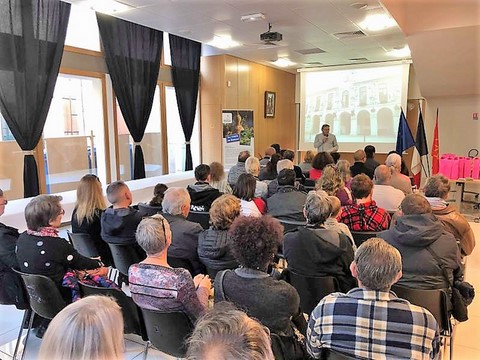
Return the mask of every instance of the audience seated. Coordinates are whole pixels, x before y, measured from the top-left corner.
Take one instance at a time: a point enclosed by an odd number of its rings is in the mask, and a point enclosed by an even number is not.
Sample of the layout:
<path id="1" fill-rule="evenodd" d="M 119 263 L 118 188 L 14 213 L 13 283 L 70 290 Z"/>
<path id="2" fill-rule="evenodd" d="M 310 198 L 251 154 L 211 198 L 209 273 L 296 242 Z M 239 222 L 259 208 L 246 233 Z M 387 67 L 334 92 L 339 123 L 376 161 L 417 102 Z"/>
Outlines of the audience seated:
<path id="1" fill-rule="evenodd" d="M 341 208 L 341 203 L 337 196 L 329 196 L 331 207 L 331 212 L 329 217 L 325 220 L 324 227 L 327 229 L 336 231 L 337 233 L 346 235 L 351 241 L 353 250 L 356 251 L 356 246 L 353 237 L 350 230 L 347 225 L 338 222 L 337 217 L 339 215 Z"/>
<path id="2" fill-rule="evenodd" d="M 237 164 L 231 167 L 228 173 L 228 184 L 233 188 L 237 182 L 240 175 L 244 173 L 246 173 L 245 165 L 245 161 L 250 157 L 250 155 L 249 151 L 245 150 L 239 153 L 237 160 Z"/>
<path id="3" fill-rule="evenodd" d="M 277 154 L 280 154 L 281 150 L 281 148 L 279 144 L 277 143 L 275 143 L 270 146 L 273 148 L 274 148 Z"/>
<path id="4" fill-rule="evenodd" d="M 213 201 L 217 198 L 222 195 L 219 190 L 213 187 L 209 184 L 210 178 L 210 167 L 205 164 L 201 164 L 196 167 L 194 172 L 196 181 L 195 185 L 188 185 L 187 188 L 191 201 L 190 210 L 193 211 L 208 212 Z"/>
<path id="5" fill-rule="evenodd" d="M 341 222 L 347 225 L 351 231 L 379 231 L 387 229 L 389 227 L 390 215 L 385 209 L 379 208 L 374 200 L 372 200 L 373 184 L 372 180 L 366 174 L 359 174 L 352 179 L 351 186 L 351 190 L 353 195 L 356 200 L 354 204 L 343 207 L 339 220 Z"/>
<path id="6" fill-rule="evenodd" d="M 310 169 L 311 171 L 312 166 L 311 164 L 315 155 L 316 155 L 316 151 L 312 150 L 307 150 L 303 158 L 303 162 L 299 164 L 299 166 L 304 174 L 309 173 Z"/>
<path id="7" fill-rule="evenodd" d="M 402 154 L 397 153 L 397 151 L 395 150 L 391 150 L 387 155 L 387 156 L 393 153 L 400 155 L 401 161 L 400 173 L 408 177 L 410 176 L 410 174 L 407 166 L 404 159 L 403 158 Z"/>
<path id="8" fill-rule="evenodd" d="M 104 296 L 89 296 L 65 307 L 52 320 L 41 344 L 38 359 L 43 360 L 61 359 L 66 360 L 108 360 L 119 360 L 124 359 L 123 317 L 120 307 L 112 298 Z"/>
<path id="9" fill-rule="evenodd" d="M 459 242 L 462 255 L 470 255 L 475 247 L 475 236 L 466 218 L 457 211 L 454 205 L 450 204 L 446 201 L 450 190 L 450 181 L 444 176 L 440 174 L 428 179 L 424 188 L 424 192 L 427 200 L 431 205 L 433 214 L 441 221 L 447 231 L 454 235 L 455 239 Z"/>
<path id="10" fill-rule="evenodd" d="M 162 212 L 162 206 L 161 206 L 165 192 L 168 188 L 168 186 L 161 183 L 157 183 L 154 188 L 154 196 L 148 204 L 144 203 L 139 203 L 138 205 L 140 213 L 144 216 L 150 216 Z"/>
<path id="11" fill-rule="evenodd" d="M 286 159 L 281 159 L 283 160 L 279 160 L 276 166 L 276 174 L 277 174 L 273 180 L 268 183 L 268 191 L 267 198 L 271 196 L 277 192 L 278 188 L 278 180 L 277 178 L 279 173 L 284 169 L 289 169 L 293 170 L 293 164 L 290 160 Z"/>
<path id="12" fill-rule="evenodd" d="M 365 166 L 368 168 L 373 172 L 380 164 L 379 162 L 374 159 L 376 150 L 374 146 L 372 145 L 368 145 L 364 147 L 365 156 L 366 154 Z"/>
<path id="13" fill-rule="evenodd" d="M 296 176 L 295 171 L 290 169 L 284 169 L 280 171 L 277 179 L 278 183 L 278 187 L 277 192 L 267 199 L 267 204 L 268 214 L 281 220 L 305 221 L 305 217 L 303 213 L 303 209 L 306 198 L 306 194 L 294 188 Z"/>
<path id="14" fill-rule="evenodd" d="M 298 326 L 300 331 L 305 330 L 305 320 L 299 306 L 300 299 L 296 290 L 289 284 L 282 280 L 276 280 L 267 273 L 267 269 L 280 244 L 283 233 L 283 228 L 278 221 L 269 216 L 254 218 L 240 216 L 233 223 L 229 231 L 232 241 L 234 254 L 241 266 L 234 270 L 226 270 L 217 274 L 214 284 L 215 302 L 224 301 L 230 301 L 240 308 L 244 309 L 248 315 L 257 319 L 271 331 L 292 340 L 285 344 L 290 355 L 287 359 L 305 359 L 301 348 L 294 338 L 294 333 L 292 321 Z"/>
<path id="15" fill-rule="evenodd" d="M 212 162 L 210 165 L 210 185 L 218 190 L 222 193 L 227 194 L 232 194 L 232 187 L 230 186 L 225 178 L 225 174 L 223 165 L 218 162 Z"/>
<path id="16" fill-rule="evenodd" d="M 19 269 L 15 251 L 16 243 L 19 236 L 18 229 L 8 226 L 0 222 L 0 303 L 15 305 L 18 309 L 26 309 L 29 307 L 27 298 L 25 295 L 23 283 L 19 275 L 12 271 L 12 268 Z M 0 216 L 2 216 L 8 201 L 1 189 L 0 190 Z"/>
<path id="17" fill-rule="evenodd" d="M 245 216 L 250 216 L 259 217 L 266 213 L 266 205 L 264 201 L 260 198 L 255 198 L 256 180 L 251 174 L 241 174 L 234 189 L 233 195 L 234 195 L 241 200 L 241 214 Z"/>
<path id="18" fill-rule="evenodd" d="M 129 270 L 129 282 L 133 300 L 139 307 L 166 312 L 184 311 L 193 322 L 198 318 L 207 307 L 211 284 L 209 277 L 199 274 L 192 278 L 189 272 L 182 268 L 170 268 L 167 259 L 167 252 L 172 242 L 172 234 L 169 224 L 162 215 L 158 214 L 142 220 L 138 227 L 136 235 L 138 242 L 147 254 L 147 258 L 140 263 L 132 265 Z M 170 188 L 166 194 L 166 200 L 170 190 L 176 188 Z"/>
<path id="19" fill-rule="evenodd" d="M 271 147 L 268 147 L 265 151 L 265 156 L 260 160 L 260 164 L 261 168 L 264 168 L 270 160 L 272 155 L 276 153 L 276 152 L 275 148 Z"/>
<path id="20" fill-rule="evenodd" d="M 401 214 L 392 228 L 377 235 L 382 238 L 399 250 L 402 256 L 403 268 L 403 275 L 398 284 L 407 287 L 422 289 L 444 289 L 450 294 L 450 284 L 458 280 L 463 280 L 463 273 L 459 250 L 453 235 L 445 230 L 441 222 L 432 214 L 432 210 L 426 198 L 419 194 L 410 194 L 405 197 L 401 204 Z M 448 283 L 443 274 L 442 269 L 432 254 L 429 249 L 435 253 L 442 261 L 442 265 L 447 271 L 449 278 Z"/>
<path id="21" fill-rule="evenodd" d="M 309 178 L 313 180 L 316 180 L 321 177 L 324 167 L 329 164 L 334 164 L 334 161 L 330 153 L 325 152 L 321 152 L 316 154 L 312 162 L 312 167 L 309 174 Z"/>
<path id="22" fill-rule="evenodd" d="M 197 251 L 198 247 L 198 236 L 203 230 L 202 226 L 197 223 L 186 220 L 190 210 L 190 197 L 186 188 L 172 187 L 165 192 L 162 204 L 163 213 L 170 226 L 172 233 L 172 242 L 168 250 L 168 256 L 171 257 L 185 260 L 191 264 L 194 275 L 205 273 L 205 269 L 203 265 L 199 260 Z"/>
<path id="23" fill-rule="evenodd" d="M 325 191 L 329 195 L 338 197 L 341 202 L 342 206 L 350 205 L 353 201 L 351 191 L 345 185 L 342 178 L 340 173 L 336 165 L 330 164 L 324 168 L 321 178 L 316 180 L 315 187 L 318 191 L 318 189 Z"/>
<path id="24" fill-rule="evenodd" d="M 322 349 L 330 349 L 354 358 L 369 359 L 436 359 L 440 345 L 438 327 L 434 317 L 428 310 L 411 304 L 407 301 L 398 297 L 389 289 L 402 275 L 402 260 L 399 252 L 380 238 L 369 239 L 359 247 L 355 255 L 355 259 L 350 266 L 352 274 L 357 278 L 359 287 L 351 290 L 347 293 L 333 293 L 322 299 L 312 313 L 309 321 L 306 341 L 308 352 L 316 359 L 322 358 Z"/>
<path id="25" fill-rule="evenodd" d="M 268 181 L 276 179 L 277 175 L 278 175 L 277 168 L 277 164 L 282 158 L 281 154 L 276 153 L 271 156 L 270 160 L 266 165 L 265 167 L 261 169 L 259 176 L 259 180 L 264 181 Z"/>
<path id="26" fill-rule="evenodd" d="M 187 360 L 231 360 L 235 359 L 242 360 L 274 360 L 269 333 L 259 322 L 249 317 L 244 312 L 237 309 L 233 304 L 226 302 L 222 302 L 215 305 L 213 309 L 202 316 L 197 322 L 194 330 L 188 342 Z"/>
<path id="27" fill-rule="evenodd" d="M 58 230 L 61 224 L 63 216 L 65 212 L 60 205 L 61 196 L 47 195 L 39 195 L 31 200 L 27 205 L 25 209 L 25 217 L 28 229 L 19 236 L 17 243 L 17 247 L 16 254 L 18 263 L 22 272 L 47 276 L 53 280 L 57 286 L 66 302 L 72 302 L 72 295 L 69 288 L 62 287 L 62 280 L 68 269 L 77 270 L 94 269 L 101 268 L 103 265 L 99 259 L 91 259 L 81 255 L 64 239 L 59 237 Z M 106 273 L 106 268 L 101 271 Z"/>
<path id="28" fill-rule="evenodd" d="M 355 152 L 353 156 L 354 158 L 354 163 L 350 168 L 352 178 L 359 174 L 366 174 L 370 179 L 374 179 L 373 178 L 374 171 L 369 168 L 365 165 L 366 157 L 365 151 L 360 149 L 356 151 Z"/>
<path id="29" fill-rule="evenodd" d="M 76 191 L 77 198 L 71 219 L 72 233 L 79 233 L 88 234 L 94 243 L 103 263 L 107 266 L 113 265 L 113 261 L 111 252 L 107 244 L 102 240 L 101 233 L 101 217 L 106 208 L 106 205 L 102 190 L 102 186 L 97 176 L 93 174 L 87 174 L 81 178 Z"/>
<path id="30" fill-rule="evenodd" d="M 333 152 L 329 153 L 331 154 L 333 161 L 334 159 L 334 164 L 338 164 L 336 163 L 340 160 L 341 154 L 338 152 Z"/>
<path id="31" fill-rule="evenodd" d="M 380 165 L 375 169 L 374 176 L 374 186 L 373 190 L 372 199 L 376 202 L 379 207 L 384 209 L 390 212 L 394 212 L 398 210 L 400 206 L 401 201 L 404 199 L 405 195 L 402 191 L 390 185 L 391 183 L 391 172 L 389 168 L 385 165 Z"/>
<path id="32" fill-rule="evenodd" d="M 255 157 L 251 156 L 246 160 L 245 164 L 246 172 L 247 174 L 251 174 L 256 180 L 255 197 L 259 197 L 264 198 L 267 196 L 268 191 L 268 187 L 267 183 L 259 180 L 258 176 L 260 172 L 260 164 L 259 160 Z"/>
<path id="33" fill-rule="evenodd" d="M 386 157 L 385 165 L 390 168 L 392 176 L 391 178 L 390 185 L 404 192 L 405 195 L 412 193 L 412 189 L 411 182 L 409 177 L 401 173 L 402 160 L 401 156 L 396 153 L 392 153 Z"/>
<path id="34" fill-rule="evenodd" d="M 210 219 L 211 227 L 199 234 L 198 245 L 198 255 L 203 264 L 208 268 L 216 271 L 235 268 L 239 265 L 232 253 L 232 240 L 228 234 L 228 230 L 233 222 L 240 214 L 241 209 L 240 204 L 240 200 L 234 196 L 225 194 L 215 200 L 210 209 Z"/>
<path id="35" fill-rule="evenodd" d="M 293 165 L 293 171 L 294 169 L 296 175 L 296 179 L 301 183 L 303 184 L 305 181 L 305 177 L 302 170 L 299 166 L 295 165 Z M 284 151 L 283 158 L 292 161 L 293 164 L 294 163 L 295 153 L 293 150 L 290 150 L 288 149 Z"/>
<path id="36" fill-rule="evenodd" d="M 351 179 L 350 164 L 348 160 L 339 160 L 336 165 L 339 172 L 341 176 L 346 188 L 350 189 L 351 187 Z"/>
<path id="37" fill-rule="evenodd" d="M 318 192 L 312 191 L 307 196 L 304 210 L 307 220 L 307 225 L 304 227 L 300 227 L 285 234 L 283 248 L 283 253 L 288 263 L 288 267 L 299 274 L 307 276 L 333 276 L 337 278 L 341 291 L 347 291 L 356 285 L 355 279 L 351 275 L 349 267 L 353 259 L 354 254 L 351 240 L 345 235 L 334 230 L 329 230 L 324 227 L 324 223 L 330 215 L 332 209 L 329 197 L 323 192 Z"/>

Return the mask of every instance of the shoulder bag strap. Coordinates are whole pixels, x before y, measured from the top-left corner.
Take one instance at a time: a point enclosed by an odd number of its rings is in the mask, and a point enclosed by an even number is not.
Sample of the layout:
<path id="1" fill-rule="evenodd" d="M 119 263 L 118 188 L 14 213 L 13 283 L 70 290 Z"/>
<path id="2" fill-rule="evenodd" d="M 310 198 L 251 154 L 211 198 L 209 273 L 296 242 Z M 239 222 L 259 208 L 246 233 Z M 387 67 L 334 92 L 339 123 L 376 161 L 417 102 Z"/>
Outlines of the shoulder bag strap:
<path id="1" fill-rule="evenodd" d="M 224 292 L 223 283 L 224 278 L 226 273 L 230 271 L 232 271 L 227 269 L 220 272 L 219 271 L 218 282 L 218 289 L 220 293 L 222 299 L 226 301 L 229 301 L 226 296 Z"/>
<path id="2" fill-rule="evenodd" d="M 442 261 L 441 260 L 437 254 L 432 250 L 430 246 L 429 246 L 425 248 L 433 257 L 437 262 L 442 271 L 442 273 L 448 284 L 450 284 L 450 286 L 452 286 L 454 285 L 450 282 L 449 277 L 447 271 L 443 265 Z"/>

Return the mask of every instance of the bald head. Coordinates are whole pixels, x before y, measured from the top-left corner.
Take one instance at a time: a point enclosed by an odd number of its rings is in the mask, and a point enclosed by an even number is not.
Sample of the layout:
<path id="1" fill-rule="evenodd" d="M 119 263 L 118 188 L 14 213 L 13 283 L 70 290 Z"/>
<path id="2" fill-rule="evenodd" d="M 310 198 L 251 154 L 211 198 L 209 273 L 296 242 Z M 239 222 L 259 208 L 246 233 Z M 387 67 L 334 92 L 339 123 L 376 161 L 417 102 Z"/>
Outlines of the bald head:
<path id="1" fill-rule="evenodd" d="M 374 172 L 374 183 L 380 185 L 389 185 L 391 180 L 391 173 L 390 168 L 385 165 L 381 165 L 377 166 Z"/>
<path id="2" fill-rule="evenodd" d="M 364 162 L 366 157 L 364 150 L 358 149 L 360 150 L 355 151 L 354 156 L 354 161 L 357 162 Z"/>

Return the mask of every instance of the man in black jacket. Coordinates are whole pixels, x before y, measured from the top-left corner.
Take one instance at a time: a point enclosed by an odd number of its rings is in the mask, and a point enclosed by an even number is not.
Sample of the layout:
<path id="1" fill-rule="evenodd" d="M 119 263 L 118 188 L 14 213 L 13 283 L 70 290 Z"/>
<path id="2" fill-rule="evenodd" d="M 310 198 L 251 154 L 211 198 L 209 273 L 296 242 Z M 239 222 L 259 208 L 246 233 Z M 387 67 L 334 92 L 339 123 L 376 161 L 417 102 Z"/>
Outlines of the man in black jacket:
<path id="1" fill-rule="evenodd" d="M 188 185 L 187 188 L 191 200 L 190 209 L 192 211 L 208 212 L 214 200 L 223 194 L 218 189 L 214 188 L 209 184 L 210 178 L 210 167 L 205 164 L 201 164 L 196 167 L 194 172 L 196 181 L 195 185 Z"/>
<path id="2" fill-rule="evenodd" d="M 369 179 L 373 179 L 374 171 L 369 168 L 365 165 L 366 157 L 365 151 L 360 149 L 354 152 L 354 163 L 350 168 L 352 178 L 359 174 L 365 174 L 371 178 Z"/>

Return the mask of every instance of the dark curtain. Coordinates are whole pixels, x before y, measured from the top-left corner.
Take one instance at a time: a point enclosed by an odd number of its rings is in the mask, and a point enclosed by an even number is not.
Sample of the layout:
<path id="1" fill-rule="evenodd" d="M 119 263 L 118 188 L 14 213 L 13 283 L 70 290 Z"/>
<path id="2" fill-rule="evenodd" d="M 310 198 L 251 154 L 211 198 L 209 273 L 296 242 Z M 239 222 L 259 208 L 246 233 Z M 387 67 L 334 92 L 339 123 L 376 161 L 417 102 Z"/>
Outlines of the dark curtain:
<path id="1" fill-rule="evenodd" d="M 57 0 L 1 0 L 0 5 L 0 110 L 21 149 L 25 151 L 32 151 L 39 142 L 50 106 L 62 56 L 71 5 Z M 24 198 L 39 195 L 39 186 L 37 166 L 34 155 L 26 153 L 24 160 Z"/>
<path id="2" fill-rule="evenodd" d="M 201 44 L 197 42 L 170 34 L 169 35 L 170 46 L 172 62 L 172 78 L 175 89 L 181 123 L 186 142 L 186 151 L 185 170 L 192 170 L 193 166 L 190 142 L 194 125 L 198 94 L 200 66 Z"/>
<path id="3" fill-rule="evenodd" d="M 163 32 L 156 30 L 103 14 L 97 13 L 97 20 L 104 49 L 107 66 L 111 77 L 113 88 L 126 124 L 135 142 L 134 159 L 134 179 L 145 178 L 145 168 L 143 152 L 139 143 L 143 138 L 151 110 L 160 67 L 160 59 L 163 42 Z"/>

